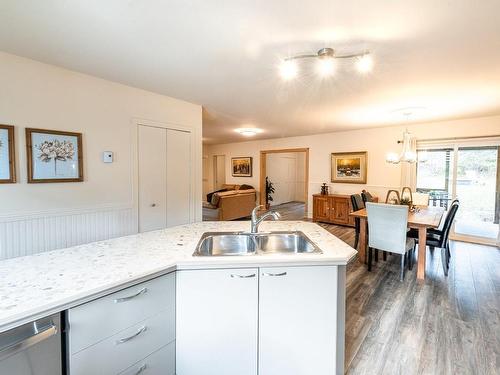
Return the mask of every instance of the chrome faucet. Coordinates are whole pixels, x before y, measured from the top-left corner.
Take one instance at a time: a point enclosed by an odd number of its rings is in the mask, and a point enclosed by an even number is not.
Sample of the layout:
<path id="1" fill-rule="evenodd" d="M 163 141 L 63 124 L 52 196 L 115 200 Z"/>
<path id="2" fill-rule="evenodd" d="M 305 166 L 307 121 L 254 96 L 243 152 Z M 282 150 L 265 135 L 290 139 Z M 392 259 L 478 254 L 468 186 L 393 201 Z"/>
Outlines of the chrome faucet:
<path id="1" fill-rule="evenodd" d="M 282 217 L 281 216 L 277 211 L 269 211 L 258 217 L 257 212 L 258 212 L 260 208 L 265 207 L 262 205 L 257 205 L 253 210 L 251 216 L 251 233 L 254 234 L 258 233 L 258 228 L 261 222 L 265 220 L 266 218 L 270 217 L 274 220 L 278 220 Z"/>

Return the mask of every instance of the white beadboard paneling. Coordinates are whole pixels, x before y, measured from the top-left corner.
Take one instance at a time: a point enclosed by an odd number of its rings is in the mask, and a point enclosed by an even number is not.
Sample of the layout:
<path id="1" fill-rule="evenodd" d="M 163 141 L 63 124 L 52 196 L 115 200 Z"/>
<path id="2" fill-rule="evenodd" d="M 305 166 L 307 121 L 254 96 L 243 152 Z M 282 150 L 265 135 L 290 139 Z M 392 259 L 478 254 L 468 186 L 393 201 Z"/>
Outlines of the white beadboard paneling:
<path id="1" fill-rule="evenodd" d="M 137 233 L 135 213 L 131 204 L 127 206 L 105 207 L 98 208 L 43 212 L 5 216 L 0 217 L 0 260 L 21 256 L 29 255 L 56 249 L 64 248 L 91 242 Z"/>

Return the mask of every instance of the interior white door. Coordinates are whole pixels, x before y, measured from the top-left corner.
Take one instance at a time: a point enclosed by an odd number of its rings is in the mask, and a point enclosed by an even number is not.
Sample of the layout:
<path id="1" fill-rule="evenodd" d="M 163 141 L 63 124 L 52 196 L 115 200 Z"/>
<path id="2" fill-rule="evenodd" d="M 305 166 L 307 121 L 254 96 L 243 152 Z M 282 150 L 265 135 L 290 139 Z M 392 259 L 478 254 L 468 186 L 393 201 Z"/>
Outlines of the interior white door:
<path id="1" fill-rule="evenodd" d="M 274 184 L 275 192 L 273 195 L 273 200 L 272 205 L 278 205 L 284 203 L 295 201 L 297 180 L 297 161 L 295 153 L 272 153 L 267 155 L 266 165 L 268 178 Z"/>
<path id="2" fill-rule="evenodd" d="M 191 133 L 182 131 L 167 129 L 166 142 L 167 177 L 166 179 L 167 183 L 166 187 L 167 193 L 167 227 L 189 223 L 191 219 L 191 167 L 192 163 L 191 158 Z"/>
<path id="3" fill-rule="evenodd" d="M 138 165 L 139 209 L 139 231 L 142 232 L 165 228 L 167 225 L 167 188 L 167 156 L 166 129 L 140 125 L 138 128 Z"/>
<path id="4" fill-rule="evenodd" d="M 177 272 L 176 335 L 176 361 L 177 375 L 257 375 L 258 288 L 258 269 L 237 269 L 223 270 L 186 270 Z"/>
<path id="5" fill-rule="evenodd" d="M 215 175 L 214 184 L 215 190 L 217 190 L 221 189 L 222 185 L 226 183 L 225 176 L 225 155 L 218 155 L 214 156 L 214 177 Z"/>
<path id="6" fill-rule="evenodd" d="M 330 375 L 336 373 L 337 275 L 337 266 L 313 266 L 309 267 L 290 267 L 260 268 L 259 296 L 259 375 L 274 375 L 278 374 L 295 375 Z"/>

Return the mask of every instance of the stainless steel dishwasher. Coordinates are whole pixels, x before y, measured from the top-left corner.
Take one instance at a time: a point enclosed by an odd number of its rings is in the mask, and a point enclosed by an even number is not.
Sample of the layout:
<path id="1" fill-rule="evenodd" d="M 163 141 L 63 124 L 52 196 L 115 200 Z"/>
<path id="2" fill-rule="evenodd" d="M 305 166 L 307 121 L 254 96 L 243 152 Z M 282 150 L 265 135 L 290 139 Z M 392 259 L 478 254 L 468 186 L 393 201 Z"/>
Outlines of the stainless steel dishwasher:
<path id="1" fill-rule="evenodd" d="M 60 315 L 57 314 L 52 316 L 35 321 L 7 331 L 0 334 L 0 375 L 62 375 L 61 342 L 61 334 Z"/>

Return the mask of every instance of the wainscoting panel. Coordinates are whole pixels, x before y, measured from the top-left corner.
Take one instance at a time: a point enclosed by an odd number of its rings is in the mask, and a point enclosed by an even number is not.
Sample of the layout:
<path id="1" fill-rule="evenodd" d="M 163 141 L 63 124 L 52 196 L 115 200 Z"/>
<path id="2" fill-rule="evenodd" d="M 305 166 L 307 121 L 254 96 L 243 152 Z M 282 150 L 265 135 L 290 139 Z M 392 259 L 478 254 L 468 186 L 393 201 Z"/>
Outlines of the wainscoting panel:
<path id="1" fill-rule="evenodd" d="M 136 217 L 132 206 L 113 207 L 54 212 L 39 213 L 26 215 L 0 216 L 0 260 L 74 246 L 91 242 L 137 233 Z"/>

